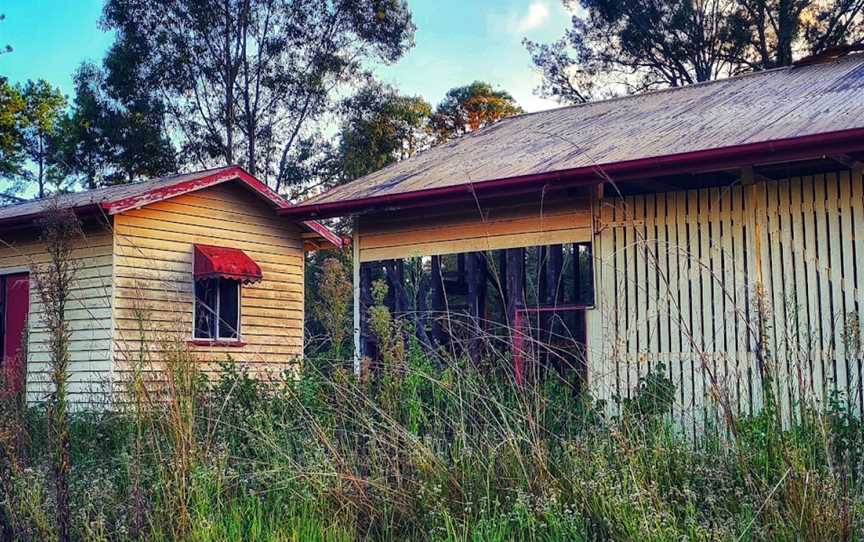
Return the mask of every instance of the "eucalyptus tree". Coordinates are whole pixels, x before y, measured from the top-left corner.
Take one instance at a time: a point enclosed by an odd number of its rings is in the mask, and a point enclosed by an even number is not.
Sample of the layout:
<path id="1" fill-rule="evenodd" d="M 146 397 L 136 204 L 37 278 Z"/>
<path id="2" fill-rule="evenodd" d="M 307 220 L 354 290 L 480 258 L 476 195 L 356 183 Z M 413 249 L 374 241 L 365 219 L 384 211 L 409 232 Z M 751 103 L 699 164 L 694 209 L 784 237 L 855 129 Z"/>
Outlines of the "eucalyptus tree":
<path id="1" fill-rule="evenodd" d="M 104 9 L 103 26 L 117 32 L 118 43 L 137 51 L 142 80 L 164 103 L 175 137 L 181 146 L 181 153 L 197 164 L 238 163 L 279 191 L 316 170 L 308 163 L 317 159 L 323 135 L 320 122 L 336 103 L 337 93 L 356 82 L 370 62 L 395 62 L 413 43 L 414 29 L 411 14 L 404 0 L 164 0 L 108 0 Z"/>
<path id="2" fill-rule="evenodd" d="M 562 0 L 565 8 L 572 13 L 571 24 L 561 39 L 551 43 L 523 41 L 543 79 L 538 91 L 542 95 L 571 103 L 580 103 L 605 95 L 681 86 L 752 71 L 789 65 L 801 56 L 818 53 L 837 46 L 858 44 L 864 36 L 864 0 Z"/>

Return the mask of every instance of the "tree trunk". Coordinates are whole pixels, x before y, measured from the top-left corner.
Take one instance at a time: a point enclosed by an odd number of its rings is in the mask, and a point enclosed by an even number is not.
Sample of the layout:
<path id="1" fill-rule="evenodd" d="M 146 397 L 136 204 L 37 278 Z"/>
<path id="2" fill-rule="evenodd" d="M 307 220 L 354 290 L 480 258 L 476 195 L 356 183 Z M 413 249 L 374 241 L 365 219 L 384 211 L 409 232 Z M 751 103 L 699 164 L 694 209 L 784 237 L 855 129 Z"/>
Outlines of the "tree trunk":
<path id="1" fill-rule="evenodd" d="M 548 260 L 546 268 L 547 276 L 546 280 L 547 284 L 547 295 L 545 300 L 549 305 L 556 306 L 561 304 L 564 299 L 564 291 L 562 282 L 563 260 L 563 245 L 553 245 L 548 247 Z"/>
<path id="2" fill-rule="evenodd" d="M 361 351 L 359 355 L 374 358 L 377 353 L 375 342 L 369 327 L 368 310 L 373 305 L 372 290 L 372 263 L 362 263 L 360 273 L 360 291 L 361 339 L 360 341 Z"/>
<path id="3" fill-rule="evenodd" d="M 515 315 L 517 310 L 524 308 L 525 304 L 524 295 L 524 260 L 525 253 L 524 248 L 506 249 L 506 272 L 507 304 L 507 323 L 512 330 L 515 322 Z"/>
<path id="4" fill-rule="evenodd" d="M 445 308 L 445 296 L 443 280 L 441 268 L 440 256 L 431 256 L 431 296 L 432 338 L 436 345 L 440 346 L 446 343 L 446 338 L 441 324 L 441 320 L 444 316 Z"/>
<path id="5" fill-rule="evenodd" d="M 224 34 L 224 62 L 225 84 L 225 117 L 226 139 L 226 150 L 225 148 L 226 165 L 230 165 L 234 163 L 234 154 L 233 150 L 234 140 L 233 134 L 234 128 L 234 91 L 233 62 L 231 54 L 231 24 L 230 1 L 225 0 L 224 4 L 226 28 Z"/>
<path id="6" fill-rule="evenodd" d="M 481 252 L 467 254 L 466 267 L 468 286 L 468 298 L 469 314 L 471 325 L 471 336 L 469 340 L 469 355 L 475 362 L 480 360 L 482 352 L 485 311 L 486 276 L 485 254 Z"/>
<path id="7" fill-rule="evenodd" d="M 38 169 L 38 182 L 39 198 L 45 198 L 44 170 L 44 138 L 41 136 L 39 136 L 39 146 Z"/>

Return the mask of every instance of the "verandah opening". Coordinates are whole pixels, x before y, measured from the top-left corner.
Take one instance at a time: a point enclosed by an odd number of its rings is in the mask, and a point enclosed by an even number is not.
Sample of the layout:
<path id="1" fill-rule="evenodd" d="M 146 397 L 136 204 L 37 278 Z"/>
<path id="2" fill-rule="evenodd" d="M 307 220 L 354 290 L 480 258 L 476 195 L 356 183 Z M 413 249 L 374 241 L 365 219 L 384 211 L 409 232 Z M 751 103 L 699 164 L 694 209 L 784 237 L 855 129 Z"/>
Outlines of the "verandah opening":
<path id="1" fill-rule="evenodd" d="M 386 281 L 388 291 L 384 303 L 395 316 L 409 322 L 418 342 L 428 351 L 455 357 L 465 356 L 477 362 L 510 359 L 511 364 L 499 363 L 490 370 L 511 370 L 519 383 L 543 380 L 552 372 L 578 387 L 585 380 L 585 310 L 594 305 L 594 278 L 591 243 L 569 243 L 362 263 L 359 274 L 361 316 L 360 337 L 361 354 L 374 363 L 378 358 L 377 340 L 369 327 L 368 310 L 373 304 L 373 282 Z"/>

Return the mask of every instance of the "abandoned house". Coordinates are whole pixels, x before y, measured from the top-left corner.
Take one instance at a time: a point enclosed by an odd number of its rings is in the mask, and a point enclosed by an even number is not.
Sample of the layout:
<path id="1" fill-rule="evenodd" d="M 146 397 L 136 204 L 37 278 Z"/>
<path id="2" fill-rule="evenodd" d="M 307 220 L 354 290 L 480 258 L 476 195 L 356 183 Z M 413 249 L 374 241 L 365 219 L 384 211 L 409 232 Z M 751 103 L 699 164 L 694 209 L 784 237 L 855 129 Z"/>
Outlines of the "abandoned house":
<path id="1" fill-rule="evenodd" d="M 32 273 L 50 258 L 40 236 L 40 218 L 59 209 L 70 209 L 78 216 L 83 234 L 73 237 L 70 260 L 75 270 L 66 312 L 70 333 L 70 401 L 89 402 L 116 384 L 134 361 L 145 355 L 156 357 L 170 337 L 180 338 L 192 351 L 212 361 L 234 360 L 277 370 L 295 362 L 303 351 L 304 289 L 304 250 L 341 245 L 341 239 L 314 221 L 291 221 L 275 213 L 289 203 L 237 166 L 103 188 L 0 208 L 0 306 L 5 386 L 15 392 L 26 386 L 27 398 L 38 401 L 47 392 L 47 332 L 40 316 L 42 305 Z"/>
<path id="2" fill-rule="evenodd" d="M 772 370 L 780 406 L 787 415 L 806 399 L 824 400 L 833 394 L 861 413 L 864 313 L 864 54 L 844 54 L 808 59 L 793 66 L 716 81 L 511 117 L 278 212 L 293 220 L 353 217 L 356 364 L 375 349 L 363 318 L 373 277 L 389 280 L 391 307 L 411 318 L 411 312 L 448 313 L 448 323 L 434 318 L 420 323 L 424 341 L 448 347 L 457 338 L 470 355 L 472 336 L 502 337 L 493 328 L 509 327 L 514 373 L 519 381 L 529 378 L 543 348 L 558 348 L 558 366 L 574 373 L 599 398 L 629 397 L 647 372 L 660 369 L 676 384 L 676 412 L 702 412 L 719 390 L 738 412 L 752 412 L 762 404 L 762 376 Z M 428 281 L 430 294 L 411 297 L 412 281 Z M 461 314 L 461 330 L 451 329 L 454 311 Z"/>

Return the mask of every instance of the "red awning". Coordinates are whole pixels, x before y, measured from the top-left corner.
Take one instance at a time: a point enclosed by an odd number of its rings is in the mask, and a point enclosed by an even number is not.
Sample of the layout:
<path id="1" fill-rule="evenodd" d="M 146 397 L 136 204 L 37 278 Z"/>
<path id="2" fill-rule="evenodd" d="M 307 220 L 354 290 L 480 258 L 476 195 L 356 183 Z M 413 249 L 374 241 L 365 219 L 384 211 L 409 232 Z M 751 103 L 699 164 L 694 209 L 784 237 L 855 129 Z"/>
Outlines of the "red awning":
<path id="1" fill-rule="evenodd" d="M 262 277 L 262 271 L 258 264 L 242 251 L 238 249 L 199 244 L 195 244 L 194 249 L 194 274 L 195 280 L 214 278 L 224 278 L 236 280 L 246 283 L 260 281 Z"/>

